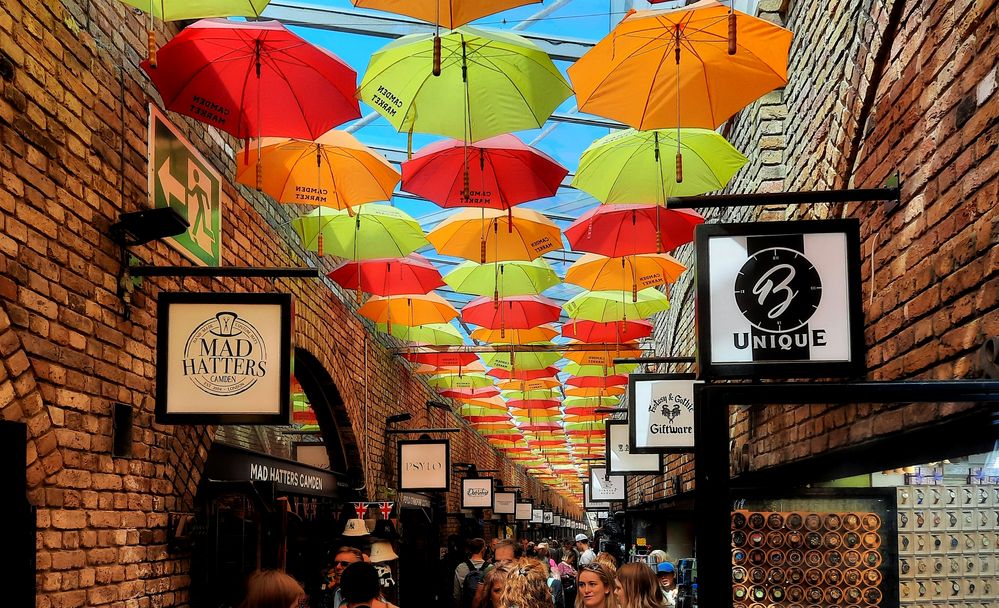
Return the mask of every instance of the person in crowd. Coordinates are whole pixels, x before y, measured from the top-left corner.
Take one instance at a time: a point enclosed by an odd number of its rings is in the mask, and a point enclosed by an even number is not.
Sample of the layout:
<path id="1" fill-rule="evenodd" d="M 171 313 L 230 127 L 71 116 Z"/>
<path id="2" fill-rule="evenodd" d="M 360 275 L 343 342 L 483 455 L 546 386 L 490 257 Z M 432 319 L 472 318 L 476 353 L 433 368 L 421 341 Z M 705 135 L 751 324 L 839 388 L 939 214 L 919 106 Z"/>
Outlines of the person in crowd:
<path id="1" fill-rule="evenodd" d="M 576 582 L 577 592 L 575 608 L 617 608 L 613 593 L 615 574 L 614 570 L 603 564 L 594 562 L 589 564 L 580 566 Z"/>
<path id="2" fill-rule="evenodd" d="M 665 599 L 656 577 L 656 573 L 647 565 L 639 562 L 623 564 L 616 572 L 614 593 L 619 608 L 662 608 L 665 604 Z"/>
<path id="3" fill-rule="evenodd" d="M 665 551 L 658 549 L 650 551 L 649 556 L 650 562 L 653 564 L 658 564 L 669 560 L 667 555 Z"/>
<path id="4" fill-rule="evenodd" d="M 492 563 L 495 553 L 496 546 L 500 539 L 496 537 L 490 538 L 489 544 L 485 556 L 486 561 Z"/>
<path id="5" fill-rule="evenodd" d="M 253 573 L 249 578 L 247 584 L 247 593 L 239 608 L 298 608 L 300 604 L 306 600 L 307 596 L 302 586 L 293 578 L 283 572 L 275 570 L 261 570 Z"/>
<path id="6" fill-rule="evenodd" d="M 678 591 L 676 583 L 676 573 L 674 564 L 668 561 L 657 564 L 657 576 L 659 584 L 665 598 L 666 606 L 671 608 L 676 606 Z"/>
<path id="7" fill-rule="evenodd" d="M 618 561 L 613 554 L 606 552 L 599 552 L 593 560 L 594 563 L 602 563 L 612 568 L 612 569 L 616 569 L 618 565 Z"/>
<path id="8" fill-rule="evenodd" d="M 555 608 L 565 608 L 565 604 L 564 593 L 561 581 L 561 577 L 551 568 L 551 561 L 548 557 L 548 552 L 547 547 L 543 547 L 537 550 L 537 555 L 534 559 L 540 562 L 545 570 L 546 578 L 547 582 L 551 591 Z"/>
<path id="9" fill-rule="evenodd" d="M 379 576 L 375 566 L 367 562 L 351 563 L 343 572 L 341 576 L 341 585 L 345 608 L 399 608 L 382 599 Z"/>
<path id="10" fill-rule="evenodd" d="M 506 565 L 500 564 L 492 567 L 488 570 L 482 582 L 477 591 L 473 604 L 473 608 L 500 608 L 500 599 L 509 569 Z"/>
<path id="11" fill-rule="evenodd" d="M 589 538 L 584 534 L 581 533 L 576 535 L 575 540 L 575 545 L 576 549 L 579 553 L 579 558 L 578 562 L 579 566 L 584 566 L 589 564 L 595 559 L 595 554 L 589 545 Z"/>
<path id="12" fill-rule="evenodd" d="M 533 558 L 537 556 L 537 548 L 536 544 L 532 541 L 527 543 L 524 555 L 526 557 Z"/>
<path id="13" fill-rule="evenodd" d="M 556 565 L 555 570 L 560 578 L 562 585 L 565 598 L 565 603 L 567 608 L 574 606 L 576 595 L 576 582 L 577 572 L 575 566 L 576 559 L 577 559 L 575 550 L 570 547 L 563 550 L 561 560 Z"/>
<path id="14" fill-rule="evenodd" d="M 522 558 L 510 565 L 500 598 L 499 608 L 550 608 L 554 606 L 551 590 L 548 584 L 548 577 L 543 566 L 538 560 L 529 558 Z"/>
<path id="15" fill-rule="evenodd" d="M 556 566 L 555 560 L 551 558 L 551 554 L 547 544 L 542 543 L 536 550 L 537 558 L 545 562 L 548 566 L 548 568 L 553 570 Z"/>
<path id="16" fill-rule="evenodd" d="M 454 571 L 454 578 L 452 595 L 456 605 L 461 607 L 463 594 L 469 596 L 468 601 L 470 602 L 481 580 L 486 563 L 484 556 L 486 544 L 482 538 L 474 538 L 467 542 L 466 550 L 470 557 L 457 565 Z M 473 571 L 478 578 L 474 582 L 474 587 L 466 592 L 464 586 L 466 578 Z"/>
<path id="17" fill-rule="evenodd" d="M 340 579 L 344 571 L 350 564 L 365 561 L 364 555 L 360 549 L 348 546 L 344 546 L 337 549 L 334 559 L 334 565 L 332 573 L 334 577 L 332 582 L 334 590 L 332 601 L 329 605 L 332 608 L 339 608 L 344 602 L 341 589 Z"/>

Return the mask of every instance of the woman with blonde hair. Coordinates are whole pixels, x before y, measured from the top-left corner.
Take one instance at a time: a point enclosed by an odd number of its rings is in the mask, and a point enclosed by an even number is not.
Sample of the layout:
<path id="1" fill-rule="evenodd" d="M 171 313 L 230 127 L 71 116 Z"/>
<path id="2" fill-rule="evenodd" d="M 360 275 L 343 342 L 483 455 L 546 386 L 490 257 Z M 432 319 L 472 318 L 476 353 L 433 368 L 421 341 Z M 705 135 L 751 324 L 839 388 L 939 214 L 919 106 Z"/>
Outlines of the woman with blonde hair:
<path id="1" fill-rule="evenodd" d="M 575 608 L 617 608 L 614 592 L 615 569 L 603 563 L 596 561 L 579 567 L 576 584 L 577 590 Z"/>
<path id="2" fill-rule="evenodd" d="M 553 603 L 552 595 L 548 585 L 548 576 L 545 568 L 535 559 L 522 558 L 510 565 L 500 598 L 499 608 L 553 608 Z"/>
<path id="3" fill-rule="evenodd" d="M 663 608 L 665 604 L 665 599 L 655 574 L 650 567 L 643 563 L 627 563 L 617 570 L 615 584 L 614 594 L 617 600 L 619 608 Z"/>
<path id="4" fill-rule="evenodd" d="M 509 572 L 509 567 L 501 564 L 493 567 L 488 570 L 478 588 L 474 599 L 472 603 L 472 608 L 501 608 L 500 600 L 505 583 L 506 578 Z"/>
<path id="5" fill-rule="evenodd" d="M 275 570 L 261 570 L 253 573 L 247 581 L 247 594 L 240 608 L 297 608 L 307 597 L 301 585 L 294 579 L 283 572 Z"/>

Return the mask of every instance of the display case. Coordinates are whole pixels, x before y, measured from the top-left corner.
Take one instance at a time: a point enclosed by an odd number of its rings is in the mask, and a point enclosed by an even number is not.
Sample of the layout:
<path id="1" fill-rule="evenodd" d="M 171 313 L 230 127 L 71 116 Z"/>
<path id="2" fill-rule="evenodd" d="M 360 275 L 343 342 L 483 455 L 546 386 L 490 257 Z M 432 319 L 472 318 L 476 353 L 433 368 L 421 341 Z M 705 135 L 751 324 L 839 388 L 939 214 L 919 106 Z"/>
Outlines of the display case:
<path id="1" fill-rule="evenodd" d="M 734 608 L 798 608 L 852 606 L 871 608 L 896 606 L 898 597 L 895 493 L 889 489 L 845 489 L 807 490 L 792 496 L 745 496 L 734 503 L 731 515 L 732 595 Z"/>

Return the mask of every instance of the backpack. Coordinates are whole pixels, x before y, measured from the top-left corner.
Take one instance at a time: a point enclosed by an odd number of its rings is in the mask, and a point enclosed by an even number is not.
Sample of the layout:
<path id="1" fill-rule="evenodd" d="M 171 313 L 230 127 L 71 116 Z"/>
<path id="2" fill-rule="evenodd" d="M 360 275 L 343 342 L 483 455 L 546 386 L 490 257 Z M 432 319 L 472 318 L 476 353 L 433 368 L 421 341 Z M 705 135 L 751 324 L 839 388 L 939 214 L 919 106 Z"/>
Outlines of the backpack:
<path id="1" fill-rule="evenodd" d="M 464 580 L 462 586 L 460 604 L 460 608 L 471 608 L 477 591 L 485 576 L 485 571 L 488 566 L 488 562 L 484 562 L 478 570 L 470 560 L 466 560 L 465 563 L 468 567 L 469 571 Z"/>

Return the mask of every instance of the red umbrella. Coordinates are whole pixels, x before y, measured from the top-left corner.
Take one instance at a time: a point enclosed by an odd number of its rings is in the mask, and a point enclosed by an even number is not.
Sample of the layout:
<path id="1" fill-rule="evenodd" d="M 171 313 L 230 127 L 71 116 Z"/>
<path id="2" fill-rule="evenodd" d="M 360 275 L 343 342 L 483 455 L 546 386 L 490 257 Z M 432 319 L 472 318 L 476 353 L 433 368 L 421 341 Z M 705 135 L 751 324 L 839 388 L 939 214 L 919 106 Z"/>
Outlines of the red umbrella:
<path id="1" fill-rule="evenodd" d="M 557 188 L 568 173 L 567 169 L 545 154 L 525 144 L 516 136 L 504 134 L 470 144 L 455 140 L 444 140 L 424 147 L 409 161 L 402 163 L 402 189 L 427 199 L 445 208 L 456 207 L 480 207 L 506 210 L 517 204 L 555 195 Z"/>
<path id="2" fill-rule="evenodd" d="M 350 260 L 343 262 L 328 273 L 328 277 L 346 289 L 356 290 L 381 296 L 390 296 L 412 294 L 425 294 L 437 288 L 445 285 L 437 268 L 424 257 L 415 253 L 402 258 L 377 259 L 356 261 Z"/>
<path id="3" fill-rule="evenodd" d="M 531 423 L 519 426 L 520 429 L 526 431 L 552 431 L 561 430 L 561 425 L 556 422 L 531 422 Z"/>
<path id="4" fill-rule="evenodd" d="M 468 365 L 479 358 L 473 353 L 440 353 L 432 352 L 430 353 L 408 353 L 401 355 L 406 359 L 415 363 L 431 365 L 435 367 L 456 367 Z"/>
<path id="5" fill-rule="evenodd" d="M 529 329 L 543 324 L 557 321 L 561 313 L 561 307 L 551 299 L 541 296 L 523 295 L 495 299 L 487 296 L 479 297 L 469 302 L 462 310 L 462 318 L 465 322 L 492 329 Z"/>
<path id="6" fill-rule="evenodd" d="M 448 397 L 461 400 L 466 399 L 474 399 L 494 397 L 500 395 L 500 391 L 496 386 L 487 387 L 468 389 L 446 389 L 438 391 L 441 396 Z"/>
<path id="7" fill-rule="evenodd" d="M 473 415 L 463 416 L 463 418 L 471 423 L 492 423 L 510 421 L 511 417 L 507 414 L 498 415 Z"/>
<path id="8" fill-rule="evenodd" d="M 166 108 L 214 126 L 241 139 L 272 136 L 314 140 L 337 125 L 360 116 L 356 96 L 356 72 L 333 54 L 304 40 L 276 21 L 238 22 L 221 19 L 204 19 L 186 27 L 158 51 L 158 67 L 150 67 L 148 59 L 141 64 L 160 94 Z"/>
<path id="9" fill-rule="evenodd" d="M 529 410 L 557 408 L 561 402 L 558 400 L 550 399 L 529 399 L 525 400 L 511 400 L 507 402 L 508 407 Z"/>
<path id="10" fill-rule="evenodd" d="M 547 368 L 536 370 L 519 370 L 510 371 L 497 368 L 491 369 L 485 374 L 501 380 L 530 380 L 553 377 L 557 375 L 560 370 L 554 367 L 545 367 Z"/>
<path id="11" fill-rule="evenodd" d="M 628 382 L 628 377 L 624 375 L 611 375 L 609 376 L 579 376 L 569 377 L 565 382 L 566 385 L 580 387 L 605 387 L 626 385 Z"/>
<path id="12" fill-rule="evenodd" d="M 694 228 L 704 222 L 704 218 L 694 210 L 664 208 L 657 205 L 624 204 L 600 205 L 583 215 L 567 228 L 564 232 L 573 250 L 600 254 L 610 257 L 621 257 L 631 255 L 666 252 L 692 241 Z"/>
<path id="13" fill-rule="evenodd" d="M 625 343 L 650 336 L 653 329 L 652 323 L 644 320 L 634 320 L 610 322 L 599 322 L 584 320 L 575 320 L 562 325 L 562 336 L 586 343 Z"/>

